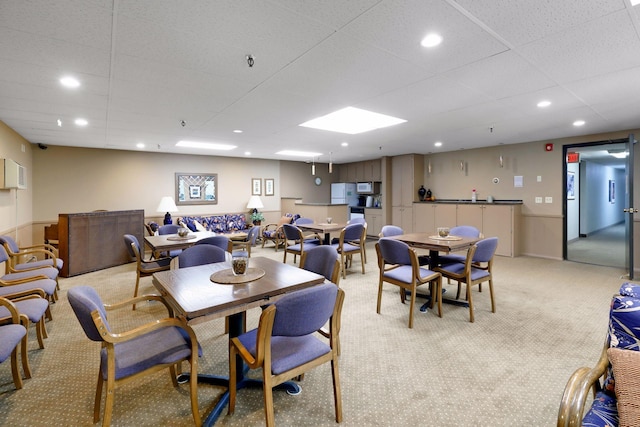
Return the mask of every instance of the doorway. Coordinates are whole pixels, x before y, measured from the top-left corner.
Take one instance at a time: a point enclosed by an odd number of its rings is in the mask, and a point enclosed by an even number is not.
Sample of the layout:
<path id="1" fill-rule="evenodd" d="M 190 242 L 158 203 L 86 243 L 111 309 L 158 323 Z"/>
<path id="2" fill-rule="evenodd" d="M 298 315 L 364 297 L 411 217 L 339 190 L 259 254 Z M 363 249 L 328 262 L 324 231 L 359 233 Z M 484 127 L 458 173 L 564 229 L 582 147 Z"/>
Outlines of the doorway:
<path id="1" fill-rule="evenodd" d="M 564 259 L 576 262 L 626 269 L 628 265 L 624 207 L 625 202 L 627 165 L 625 156 L 627 140 L 615 140 L 565 146 L 565 172 L 566 180 Z"/>

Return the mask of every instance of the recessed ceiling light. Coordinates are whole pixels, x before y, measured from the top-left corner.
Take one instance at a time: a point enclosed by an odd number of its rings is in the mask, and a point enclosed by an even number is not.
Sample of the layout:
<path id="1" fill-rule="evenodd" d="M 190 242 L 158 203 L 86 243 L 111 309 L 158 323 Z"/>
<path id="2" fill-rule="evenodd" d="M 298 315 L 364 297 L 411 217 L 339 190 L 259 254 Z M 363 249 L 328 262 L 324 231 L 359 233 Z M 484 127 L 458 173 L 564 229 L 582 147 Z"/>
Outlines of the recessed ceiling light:
<path id="1" fill-rule="evenodd" d="M 237 129 L 232 131 L 235 133 L 241 133 L 244 131 Z"/>
<path id="2" fill-rule="evenodd" d="M 246 151 L 244 152 L 245 156 L 250 156 L 251 154 L 251 152 L 250 151 Z"/>
<path id="3" fill-rule="evenodd" d="M 573 125 L 577 127 L 582 126 L 586 123 L 584 120 L 577 120 L 573 122 Z"/>
<path id="4" fill-rule="evenodd" d="M 439 147 L 443 146 L 442 145 L 442 142 L 438 141 L 434 143 L 434 146 Z"/>
<path id="5" fill-rule="evenodd" d="M 632 6 L 636 6 L 636 5 L 640 4 L 640 0 L 631 0 L 630 2 Z"/>
<path id="6" fill-rule="evenodd" d="M 346 147 L 349 145 L 348 142 L 343 142 L 342 141 L 341 146 Z"/>
<path id="7" fill-rule="evenodd" d="M 313 152 L 309 152 L 292 150 L 282 150 L 278 152 L 276 152 L 276 154 L 281 155 L 299 157 L 308 157 L 306 158 L 314 157 L 318 157 L 322 155 L 322 153 Z"/>
<path id="8" fill-rule="evenodd" d="M 234 145 L 217 143 L 201 142 L 181 140 L 175 145 L 178 147 L 183 147 L 204 149 L 219 150 L 231 150 L 237 148 Z"/>
<path id="9" fill-rule="evenodd" d="M 406 120 L 401 119 L 353 107 L 347 107 L 345 108 L 300 124 L 299 126 L 350 134 L 357 134 L 406 122 Z"/>
<path id="10" fill-rule="evenodd" d="M 136 146 L 137 148 L 141 149 L 145 147 L 145 144 L 143 143 L 137 143 Z"/>
<path id="11" fill-rule="evenodd" d="M 82 118 L 78 118 L 73 122 L 78 126 L 83 126 L 83 127 L 88 125 L 88 121 L 86 119 Z"/>
<path id="12" fill-rule="evenodd" d="M 609 155 L 619 159 L 623 159 L 627 157 L 628 156 L 628 152 L 624 149 L 613 149 L 611 150 L 607 150 Z"/>
<path id="13" fill-rule="evenodd" d="M 59 80 L 62 85 L 68 88 L 76 88 L 80 86 L 80 82 L 75 78 L 70 76 L 64 76 Z"/>
<path id="14" fill-rule="evenodd" d="M 62 123 L 61 119 L 57 119 L 57 125 L 58 127 L 62 127 Z"/>
<path id="15" fill-rule="evenodd" d="M 434 47 L 438 45 L 442 42 L 442 38 L 439 34 L 433 33 L 431 33 L 427 35 L 421 40 L 421 45 L 424 47 Z"/>
<path id="16" fill-rule="evenodd" d="M 537 103 L 537 107 L 542 108 L 543 108 L 547 107 L 551 105 L 551 102 L 547 100 L 544 100 Z"/>

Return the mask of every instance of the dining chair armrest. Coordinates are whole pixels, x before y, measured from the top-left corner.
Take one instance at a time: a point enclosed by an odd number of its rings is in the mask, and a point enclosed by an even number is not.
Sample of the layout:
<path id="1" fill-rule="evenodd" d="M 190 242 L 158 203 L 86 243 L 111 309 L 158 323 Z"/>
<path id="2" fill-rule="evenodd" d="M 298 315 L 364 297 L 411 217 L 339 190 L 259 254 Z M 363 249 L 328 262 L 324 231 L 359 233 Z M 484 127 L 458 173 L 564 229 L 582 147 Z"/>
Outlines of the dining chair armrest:
<path id="1" fill-rule="evenodd" d="M 104 341 L 111 343 L 118 343 L 125 342 L 160 329 L 171 327 L 178 327 L 187 331 L 192 339 L 195 339 L 195 334 L 184 320 L 177 318 L 165 318 L 151 322 L 145 324 L 124 332 L 118 333 L 109 332 L 100 319 L 96 319 L 100 317 L 97 311 L 91 314 L 102 335 Z"/>
<path id="2" fill-rule="evenodd" d="M 28 283 L 39 280 L 48 279 L 49 279 L 49 277 L 44 275 L 39 275 L 31 277 L 26 277 L 21 279 L 17 279 L 9 280 L 0 279 L 0 286 L 9 286 L 23 284 Z"/>
<path id="3" fill-rule="evenodd" d="M 140 302 L 151 301 L 157 301 L 163 304 L 167 308 L 169 316 L 173 318 L 173 310 L 167 302 L 161 295 L 151 294 L 142 295 L 124 300 L 115 303 L 109 304 L 104 304 L 105 309 L 109 311 L 131 306 Z"/>
<path id="4" fill-rule="evenodd" d="M 31 296 L 45 298 L 47 297 L 43 289 L 36 288 L 34 289 L 25 290 L 3 295 L 2 297 L 13 301 L 18 300 L 24 297 Z"/>

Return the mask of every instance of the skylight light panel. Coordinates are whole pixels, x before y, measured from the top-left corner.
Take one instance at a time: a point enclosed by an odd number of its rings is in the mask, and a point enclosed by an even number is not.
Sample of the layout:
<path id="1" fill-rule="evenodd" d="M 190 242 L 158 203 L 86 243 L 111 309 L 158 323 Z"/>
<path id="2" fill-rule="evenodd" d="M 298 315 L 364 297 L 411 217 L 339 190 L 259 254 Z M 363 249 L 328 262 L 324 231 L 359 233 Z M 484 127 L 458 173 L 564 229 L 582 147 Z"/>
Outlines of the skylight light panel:
<path id="1" fill-rule="evenodd" d="M 357 134 L 406 122 L 406 120 L 353 107 L 348 107 L 300 124 L 299 126 L 350 134 Z"/>

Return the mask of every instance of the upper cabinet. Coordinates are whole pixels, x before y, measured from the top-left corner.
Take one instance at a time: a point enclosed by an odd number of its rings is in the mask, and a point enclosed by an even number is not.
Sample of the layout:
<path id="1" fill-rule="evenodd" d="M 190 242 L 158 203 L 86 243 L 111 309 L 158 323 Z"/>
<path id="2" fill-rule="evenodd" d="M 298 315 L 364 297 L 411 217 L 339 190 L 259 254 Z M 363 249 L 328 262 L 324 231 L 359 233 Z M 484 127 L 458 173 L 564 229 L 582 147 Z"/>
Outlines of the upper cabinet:
<path id="1" fill-rule="evenodd" d="M 382 179 L 381 160 L 379 159 L 350 163 L 341 165 L 340 172 L 340 182 L 358 182 L 381 181 Z"/>

